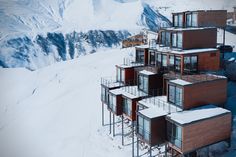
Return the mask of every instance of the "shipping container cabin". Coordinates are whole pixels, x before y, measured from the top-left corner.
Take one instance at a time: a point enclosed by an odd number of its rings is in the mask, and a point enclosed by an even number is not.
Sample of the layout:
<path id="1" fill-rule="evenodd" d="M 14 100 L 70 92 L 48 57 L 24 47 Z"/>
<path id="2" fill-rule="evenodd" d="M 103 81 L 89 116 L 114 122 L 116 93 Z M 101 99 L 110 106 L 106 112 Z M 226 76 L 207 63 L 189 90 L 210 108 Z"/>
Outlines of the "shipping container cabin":
<path id="1" fill-rule="evenodd" d="M 139 70 L 138 77 L 138 89 L 143 92 L 147 94 L 152 96 L 161 95 L 162 93 L 162 88 L 163 82 L 162 84 L 163 79 L 162 74 L 158 73 L 154 73 L 150 71 L 144 70 L 140 71 Z"/>
<path id="2" fill-rule="evenodd" d="M 148 64 L 148 54 L 149 46 L 147 45 L 142 45 L 140 46 L 136 46 L 135 49 L 135 61 L 136 63 L 140 63 L 146 65 Z"/>
<path id="3" fill-rule="evenodd" d="M 138 102 L 137 121 L 137 131 L 136 129 L 137 137 L 143 142 L 144 142 L 150 146 L 154 146 L 162 144 L 166 141 L 166 123 L 165 116 L 171 113 L 178 112 L 176 111 L 181 111 L 181 109 L 167 102 L 167 97 L 165 96 L 155 96 L 157 97 L 152 97 L 143 99 Z"/>
<path id="4" fill-rule="evenodd" d="M 210 74 L 199 74 L 197 75 L 184 75 L 177 79 L 171 80 L 167 82 L 167 94 L 168 102 L 169 102 L 183 109 L 184 110 L 208 104 L 215 104 L 221 106 L 226 102 L 227 98 L 227 78 L 223 76 L 219 76 Z"/>
<path id="5" fill-rule="evenodd" d="M 123 101 L 122 96 L 122 89 L 123 87 L 115 89 L 109 91 L 108 95 L 109 97 L 109 101 L 107 107 L 109 111 L 110 111 L 117 116 L 123 115 L 122 114 L 123 112 L 122 99 Z"/>
<path id="6" fill-rule="evenodd" d="M 217 44 L 217 29 L 212 27 L 206 27 L 202 28 L 176 28 L 178 29 L 173 28 L 169 28 L 163 29 L 159 31 L 160 36 L 159 37 L 159 42 L 160 46 L 171 47 L 169 48 L 184 50 L 190 49 L 207 48 L 216 48 Z"/>
<path id="7" fill-rule="evenodd" d="M 177 51 L 169 49 L 166 49 L 164 52 L 161 48 L 157 48 L 154 52 L 153 55 L 155 55 L 151 58 L 154 58 L 155 65 L 160 72 L 173 72 L 183 74 L 195 74 L 200 72 L 211 71 L 216 71 L 220 69 L 220 52 L 218 49 L 214 48 L 197 49 L 187 50 Z"/>
<path id="8" fill-rule="evenodd" d="M 166 116 L 167 124 L 167 137 L 170 147 L 177 152 L 182 155 L 187 155 L 197 150 L 210 145 L 223 141 L 230 141 L 231 131 L 231 111 L 212 105 L 205 105 L 207 106 L 200 107 L 185 111 L 181 112 L 177 112 Z"/>
<path id="9" fill-rule="evenodd" d="M 227 15 L 227 11 L 225 10 L 199 10 L 195 11 L 190 11 L 175 13 L 172 14 L 173 27 L 187 27 L 215 27 L 222 28 L 226 27 Z"/>
<path id="10" fill-rule="evenodd" d="M 142 65 L 144 64 L 136 63 L 127 63 L 129 64 L 125 63 L 127 64 L 117 65 L 116 66 L 116 80 L 119 82 L 121 82 L 125 84 L 126 85 L 136 85 L 137 83 L 137 71 L 136 69 L 144 66 Z"/>
<path id="11" fill-rule="evenodd" d="M 122 96 L 122 101 L 123 115 L 128 119 L 131 121 L 136 121 L 136 116 L 137 102 L 142 99 L 148 96 L 147 94 L 139 90 L 137 86 L 125 86 L 127 87 L 123 87 Z"/>
<path id="12" fill-rule="evenodd" d="M 125 86 L 124 85 L 123 83 L 118 81 L 111 78 L 101 78 L 101 99 L 102 103 L 107 105 L 109 100 L 109 90 L 115 89 L 118 88 Z"/>

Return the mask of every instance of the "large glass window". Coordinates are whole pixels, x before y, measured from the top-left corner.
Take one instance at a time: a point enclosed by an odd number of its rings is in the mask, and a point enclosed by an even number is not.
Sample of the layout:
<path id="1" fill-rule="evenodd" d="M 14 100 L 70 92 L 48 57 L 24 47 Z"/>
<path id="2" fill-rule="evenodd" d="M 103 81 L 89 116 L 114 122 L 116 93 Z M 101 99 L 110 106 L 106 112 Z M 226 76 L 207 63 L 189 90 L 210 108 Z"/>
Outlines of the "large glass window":
<path id="1" fill-rule="evenodd" d="M 174 15 L 174 27 L 177 27 L 178 25 L 178 15 Z"/>
<path id="2" fill-rule="evenodd" d="M 179 148 L 183 147 L 182 146 L 182 127 L 170 122 L 167 122 L 167 133 L 168 141 L 169 141 L 173 144 Z"/>
<path id="3" fill-rule="evenodd" d="M 198 24 L 197 19 L 197 13 L 188 13 L 186 16 L 186 26 L 189 27 L 197 27 Z"/>
<path id="4" fill-rule="evenodd" d="M 137 49 L 136 52 L 136 62 L 140 63 L 144 63 L 144 50 L 141 50 Z"/>
<path id="5" fill-rule="evenodd" d="M 183 14 L 178 14 L 174 15 L 174 27 L 182 27 L 183 25 Z"/>
<path id="6" fill-rule="evenodd" d="M 116 112 L 116 96 L 115 96 L 111 94 L 109 94 L 109 107 L 112 111 Z"/>
<path id="7" fill-rule="evenodd" d="M 172 35 L 172 47 L 177 47 L 177 35 L 178 34 L 174 33 Z"/>
<path id="8" fill-rule="evenodd" d="M 123 112 L 129 116 L 132 116 L 132 101 L 130 99 L 126 98 L 124 98 L 123 101 Z"/>
<path id="9" fill-rule="evenodd" d="M 151 65 L 155 65 L 155 52 L 153 51 L 152 50 L 149 54 L 149 64 Z"/>
<path id="10" fill-rule="evenodd" d="M 167 67 L 167 55 L 163 54 L 162 55 L 162 65 L 163 67 Z"/>
<path id="11" fill-rule="evenodd" d="M 143 91 L 147 93 L 148 93 L 148 77 L 144 75 L 139 75 L 139 80 L 138 78 L 139 81 L 139 83 L 138 86 L 139 84 L 138 88 Z"/>
<path id="12" fill-rule="evenodd" d="M 170 46 L 170 32 L 163 32 L 165 31 L 161 32 L 161 44 L 165 46 Z"/>
<path id="13" fill-rule="evenodd" d="M 140 116 L 138 116 L 138 133 L 143 136 L 144 139 L 148 141 L 150 140 L 150 121 Z"/>
<path id="14" fill-rule="evenodd" d="M 175 71 L 180 72 L 181 70 L 181 57 L 177 57 L 176 55 L 175 60 Z"/>
<path id="15" fill-rule="evenodd" d="M 183 103 L 183 95 L 182 88 L 172 85 L 169 85 L 168 97 L 168 101 L 176 105 L 181 107 Z"/>
<path id="16" fill-rule="evenodd" d="M 120 82 L 124 82 L 125 80 L 125 75 L 124 77 L 125 73 L 125 70 L 120 68 L 117 68 L 117 81 Z"/>
<path id="17" fill-rule="evenodd" d="M 198 63 L 197 56 L 185 56 L 184 59 L 184 72 L 188 73 L 189 72 L 196 72 L 198 68 L 197 69 L 198 64 L 197 61 Z"/>
<path id="18" fill-rule="evenodd" d="M 171 70 L 174 70 L 175 69 L 174 64 L 175 66 L 175 59 L 174 55 L 170 55 L 169 58 L 169 66 Z"/>
<path id="19" fill-rule="evenodd" d="M 183 41 L 182 37 L 182 33 L 180 32 L 176 33 L 178 32 L 174 33 L 172 33 L 172 47 L 177 48 L 182 48 L 182 39 Z"/>
<path id="20" fill-rule="evenodd" d="M 103 87 L 101 87 L 101 100 L 106 103 L 107 103 L 108 95 L 107 90 Z"/>

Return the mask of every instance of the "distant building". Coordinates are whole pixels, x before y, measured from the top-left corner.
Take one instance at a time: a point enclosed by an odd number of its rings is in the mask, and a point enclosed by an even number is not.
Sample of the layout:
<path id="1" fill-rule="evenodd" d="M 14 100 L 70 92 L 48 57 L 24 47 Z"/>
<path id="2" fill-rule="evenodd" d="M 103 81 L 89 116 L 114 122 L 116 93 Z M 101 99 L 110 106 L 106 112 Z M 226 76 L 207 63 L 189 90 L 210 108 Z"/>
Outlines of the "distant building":
<path id="1" fill-rule="evenodd" d="M 232 24 L 236 24 L 236 7 L 232 7 L 234 8 L 234 11 L 232 12 L 228 12 L 227 15 L 227 24 L 230 24 L 228 25 Z"/>

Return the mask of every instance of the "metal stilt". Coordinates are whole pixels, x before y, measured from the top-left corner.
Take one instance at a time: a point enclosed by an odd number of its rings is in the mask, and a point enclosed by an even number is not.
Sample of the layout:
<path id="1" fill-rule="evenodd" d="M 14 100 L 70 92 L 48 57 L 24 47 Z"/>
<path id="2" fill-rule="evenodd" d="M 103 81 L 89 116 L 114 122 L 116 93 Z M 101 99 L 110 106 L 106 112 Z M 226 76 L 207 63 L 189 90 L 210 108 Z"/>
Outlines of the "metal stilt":
<path id="1" fill-rule="evenodd" d="M 137 136 L 137 157 L 139 157 L 139 140 Z"/>
<path id="2" fill-rule="evenodd" d="M 115 115 L 113 113 L 113 138 L 115 135 Z"/>
<path id="3" fill-rule="evenodd" d="M 132 157 L 134 157 L 134 122 L 132 120 Z"/>
<path id="4" fill-rule="evenodd" d="M 165 143 L 165 157 L 167 157 L 167 143 Z"/>
<path id="5" fill-rule="evenodd" d="M 124 118 L 122 114 L 122 145 L 124 145 L 124 123 L 123 125 L 124 122 Z"/>
<path id="6" fill-rule="evenodd" d="M 149 150 L 150 154 L 150 157 L 152 157 L 152 152 L 151 145 Z"/>
<path id="7" fill-rule="evenodd" d="M 102 103 L 102 126 L 104 126 L 104 103 Z"/>
<path id="8" fill-rule="evenodd" d="M 111 112 L 109 111 L 110 116 L 109 117 L 109 121 L 110 121 L 109 125 L 110 129 L 110 135 L 111 133 L 111 124 L 112 126 L 111 121 Z"/>

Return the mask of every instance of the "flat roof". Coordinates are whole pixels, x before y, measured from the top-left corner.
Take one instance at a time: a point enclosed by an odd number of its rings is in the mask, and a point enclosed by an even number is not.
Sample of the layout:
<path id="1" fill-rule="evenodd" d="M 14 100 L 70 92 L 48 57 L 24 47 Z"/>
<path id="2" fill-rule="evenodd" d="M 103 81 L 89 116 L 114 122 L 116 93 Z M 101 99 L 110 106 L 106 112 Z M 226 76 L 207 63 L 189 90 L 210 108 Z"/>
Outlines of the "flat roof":
<path id="1" fill-rule="evenodd" d="M 228 79 L 224 76 L 217 75 L 211 74 L 203 74 L 187 75 L 177 75 L 170 73 L 164 75 L 167 77 L 169 77 L 175 80 L 170 80 L 171 83 L 173 83 L 181 85 L 188 85 L 202 82 L 209 81 L 217 80 Z"/>
<path id="2" fill-rule="evenodd" d="M 173 83 L 184 86 L 184 85 L 188 85 L 193 83 L 180 79 L 176 79 L 174 80 L 170 80 L 169 82 Z"/>
<path id="3" fill-rule="evenodd" d="M 198 49 L 184 50 L 177 51 L 175 50 L 171 50 L 170 53 L 182 55 L 185 54 L 200 53 L 208 52 L 212 51 L 216 51 L 219 49 L 213 48 L 200 48 L 202 49 Z"/>
<path id="4" fill-rule="evenodd" d="M 150 108 L 146 108 L 148 109 L 144 109 L 138 112 L 145 116 L 151 119 L 152 118 L 154 118 L 164 116 L 168 114 L 169 113 L 165 111 L 160 109 Z"/>
<path id="5" fill-rule="evenodd" d="M 153 75 L 156 74 L 150 71 L 144 70 L 143 70 L 139 72 L 140 74 L 149 75 Z"/>
<path id="6" fill-rule="evenodd" d="M 139 63 L 131 63 L 129 64 L 123 64 L 117 65 L 118 67 L 125 68 L 129 68 L 142 66 L 145 64 Z"/>
<path id="7" fill-rule="evenodd" d="M 121 87 L 116 89 L 110 90 L 109 89 L 109 93 L 113 94 L 114 95 L 121 95 L 122 93 L 122 88 L 124 87 Z"/>
<path id="8" fill-rule="evenodd" d="M 172 27 L 168 27 L 164 29 L 161 30 L 177 31 L 181 31 L 192 30 L 198 30 L 211 29 L 215 29 L 215 27 L 194 27 L 180 28 Z"/>
<path id="9" fill-rule="evenodd" d="M 140 46 L 135 46 L 135 48 L 149 48 L 149 45 L 138 45 Z"/>
<path id="10" fill-rule="evenodd" d="M 128 98 L 133 99 L 142 97 L 147 96 L 148 96 L 148 94 L 138 89 L 138 86 L 126 86 L 122 88 L 122 95 Z"/>
<path id="11" fill-rule="evenodd" d="M 206 106 L 195 108 L 193 109 L 180 112 L 173 113 L 167 116 L 169 119 L 182 125 L 184 124 L 188 124 L 193 122 L 210 118 L 221 115 L 226 113 L 230 113 L 230 111 L 220 107 L 217 107 L 213 105 L 206 105 Z"/>
<path id="12" fill-rule="evenodd" d="M 176 112 L 178 111 L 182 111 L 182 109 L 168 102 L 167 101 L 167 96 L 154 96 L 156 97 L 151 97 L 140 100 L 138 103 L 148 108 L 146 109 L 141 110 L 138 112 L 145 116 L 149 118 L 153 118 L 158 117 L 169 114 L 170 113 Z"/>

